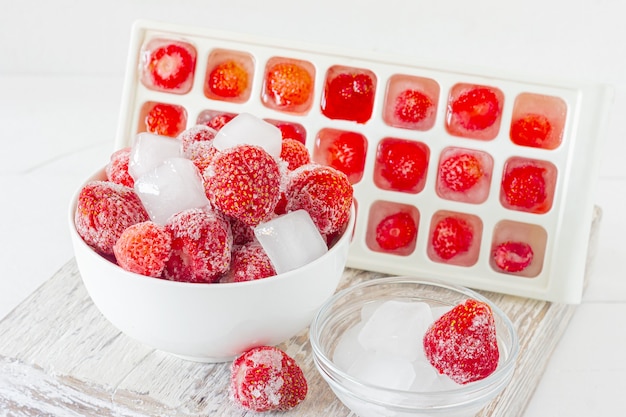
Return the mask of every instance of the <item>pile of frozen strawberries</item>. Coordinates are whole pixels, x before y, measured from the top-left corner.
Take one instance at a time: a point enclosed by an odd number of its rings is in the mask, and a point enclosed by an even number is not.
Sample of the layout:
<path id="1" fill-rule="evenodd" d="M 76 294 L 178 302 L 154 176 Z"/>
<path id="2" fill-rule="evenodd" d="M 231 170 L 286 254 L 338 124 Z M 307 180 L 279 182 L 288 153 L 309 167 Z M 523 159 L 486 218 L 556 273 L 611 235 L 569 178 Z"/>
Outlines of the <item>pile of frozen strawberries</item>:
<path id="1" fill-rule="evenodd" d="M 353 189 L 345 174 L 333 168 L 312 162 L 307 148 L 298 140 L 283 137 L 278 128 L 249 114 L 240 114 L 217 131 L 205 125 L 192 126 L 174 138 L 147 133 L 138 134 L 132 146 L 114 152 L 105 170 L 107 179 L 89 181 L 80 191 L 75 214 L 75 228 L 84 241 L 96 251 L 129 271 L 147 276 L 185 282 L 206 283 L 248 281 L 276 275 L 277 271 L 253 232 L 255 228 L 269 221 L 296 211 L 305 210 L 327 247 L 331 247 L 347 226 L 353 201 Z"/>

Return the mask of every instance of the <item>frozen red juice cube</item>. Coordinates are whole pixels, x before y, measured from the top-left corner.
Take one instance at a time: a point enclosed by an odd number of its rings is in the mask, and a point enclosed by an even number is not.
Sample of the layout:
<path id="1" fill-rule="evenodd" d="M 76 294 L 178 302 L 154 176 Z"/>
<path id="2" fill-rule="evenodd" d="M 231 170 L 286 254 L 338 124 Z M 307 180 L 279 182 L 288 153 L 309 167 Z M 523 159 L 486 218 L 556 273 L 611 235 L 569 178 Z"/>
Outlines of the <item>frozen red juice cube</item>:
<path id="1" fill-rule="evenodd" d="M 411 193 L 415 194 L 421 192 L 424 188 L 426 181 L 430 150 L 424 143 L 412 140 L 386 137 L 381 140 L 378 145 L 374 168 L 373 179 L 376 186 L 382 189 L 396 191 Z"/>
<path id="2" fill-rule="evenodd" d="M 547 213 L 552 207 L 557 178 L 557 168 L 551 162 L 520 157 L 512 157 L 505 162 L 500 189 L 500 201 L 503 206 L 508 209 L 539 214 Z"/>
<path id="3" fill-rule="evenodd" d="M 410 255 L 415 249 L 418 231 L 420 214 L 418 210 L 415 206 L 388 201 L 378 200 L 373 203 L 370 208 L 367 222 L 366 241 L 367 246 L 372 250 L 378 252 L 402 256 Z"/>
<path id="4" fill-rule="evenodd" d="M 195 47 L 191 44 L 183 41 L 157 38 L 155 38 L 143 45 L 140 53 L 141 81 L 143 85 L 152 90 L 161 91 L 177 94 L 184 94 L 189 92 L 192 87 L 197 55 Z"/>
<path id="5" fill-rule="evenodd" d="M 237 114 L 233 113 L 216 110 L 204 110 L 198 115 L 196 123 L 200 125 L 204 125 L 218 131 L 227 123 L 237 116 Z"/>
<path id="6" fill-rule="evenodd" d="M 248 100 L 251 93 L 255 62 L 253 58 L 250 54 L 243 52 L 224 49 L 215 49 L 209 55 L 207 62 L 206 72 L 204 86 L 204 95 L 210 99 L 238 103 L 242 103 Z"/>
<path id="7" fill-rule="evenodd" d="M 322 113 L 327 117 L 331 119 L 338 119 L 352 121 L 359 123 L 366 123 L 372 116 L 375 93 L 377 80 L 375 74 L 371 71 L 366 69 L 335 65 L 329 68 L 326 75 L 321 106 Z"/>
<path id="8" fill-rule="evenodd" d="M 272 124 L 280 129 L 283 139 L 294 139 L 302 143 L 302 144 L 306 144 L 306 129 L 303 125 L 299 123 L 280 120 L 274 119 L 263 119 L 267 122 Z"/>
<path id="9" fill-rule="evenodd" d="M 452 147 L 448 147 L 441 151 L 437 173 L 436 191 L 439 196 L 444 199 L 474 204 L 482 203 L 488 198 L 493 167 L 493 158 L 486 152 L 471 149 Z"/>
<path id="10" fill-rule="evenodd" d="M 261 98 L 262 103 L 269 108 L 280 111 L 298 114 L 305 114 L 310 110 L 313 100 L 315 73 L 315 68 L 311 62 L 282 57 L 273 57 L 268 60 L 265 70 Z"/>
<path id="11" fill-rule="evenodd" d="M 547 240 L 547 231 L 539 225 L 519 222 L 510 220 L 502 220 L 494 227 L 491 246 L 490 266 L 497 272 L 531 278 L 538 276 L 543 269 Z"/>
<path id="12" fill-rule="evenodd" d="M 313 161 L 321 164 L 330 166 L 346 174 L 351 184 L 359 182 L 362 178 L 365 165 L 365 161 L 367 150 L 367 138 L 360 133 L 329 128 L 324 128 L 318 132 L 312 157 Z"/>
<path id="13" fill-rule="evenodd" d="M 148 101 L 143 104 L 140 110 L 138 133 L 145 132 L 153 133 L 162 136 L 175 137 L 181 133 L 186 129 L 187 117 L 187 112 L 185 108 L 179 105 Z"/>
<path id="14" fill-rule="evenodd" d="M 460 83 L 451 88 L 448 99 L 446 118 L 446 128 L 450 134 L 462 137 L 484 140 L 493 140 L 498 134 L 500 126 L 504 99 L 504 94 L 496 87 Z"/>
<path id="15" fill-rule="evenodd" d="M 400 74 L 395 74 L 388 81 L 383 112 L 383 120 L 390 126 L 407 129 L 424 131 L 432 128 L 435 122 L 440 90 L 439 84 L 433 79 L 412 76 Z"/>
<path id="16" fill-rule="evenodd" d="M 567 106 L 562 98 L 530 93 L 521 93 L 515 99 L 509 132 L 511 141 L 517 145 L 551 150 L 559 147 L 562 143 L 567 110 Z"/>
<path id="17" fill-rule="evenodd" d="M 442 210 L 437 212 L 432 216 L 430 226 L 427 253 L 430 259 L 436 262 L 460 266 L 473 266 L 478 260 L 483 227 L 481 219 L 477 216 L 465 213 Z"/>

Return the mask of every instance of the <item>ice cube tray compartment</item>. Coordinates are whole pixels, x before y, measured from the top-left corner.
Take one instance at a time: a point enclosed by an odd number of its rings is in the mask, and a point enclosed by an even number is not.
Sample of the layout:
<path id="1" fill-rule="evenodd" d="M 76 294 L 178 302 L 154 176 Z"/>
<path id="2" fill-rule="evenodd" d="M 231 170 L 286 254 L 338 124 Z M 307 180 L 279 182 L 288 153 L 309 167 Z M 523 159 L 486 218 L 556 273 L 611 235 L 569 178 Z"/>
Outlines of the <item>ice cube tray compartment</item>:
<path id="1" fill-rule="evenodd" d="M 357 209 L 357 223 L 347 266 L 393 274 L 405 274 L 439 279 L 475 288 L 559 302 L 577 302 L 581 300 L 586 256 L 593 207 L 592 194 L 597 175 L 603 130 L 612 92 L 607 87 L 465 70 L 462 66 L 441 68 L 397 57 L 362 55 L 330 48 L 148 21 L 137 21 L 133 28 L 115 148 L 130 146 L 135 134 L 146 129 L 144 121 L 155 104 L 173 105 L 175 117 L 182 117 L 179 126 L 164 126 L 170 136 L 207 119 L 208 115 L 250 113 L 270 121 L 292 123 L 316 161 L 326 163 L 327 150 L 340 132 L 349 132 L 348 145 L 359 144 L 363 149 L 351 149 L 353 160 L 343 161 L 354 186 Z M 147 81 L 143 67 L 151 45 L 160 45 L 165 41 L 184 45 L 195 60 L 191 73 L 177 86 L 167 89 Z M 399 154 L 416 155 L 425 167 L 424 176 L 415 184 L 391 183 L 380 174 L 385 157 L 379 156 L 379 148 L 394 142 L 408 142 L 409 148 L 397 147 Z M 472 228 L 466 253 L 447 259 L 441 257 L 431 244 L 435 220 L 451 215 L 465 220 Z M 354 83 L 355 89 L 374 89 L 343 110 L 336 91 L 328 91 L 327 76 L 348 71 L 365 76 Z M 402 212 L 395 221 L 409 221 L 408 240 L 396 248 L 397 242 L 377 243 L 374 229 L 385 217 Z M 538 174 L 546 180 L 546 203 L 522 208 L 528 199 L 534 199 L 541 186 L 524 195 L 512 206 L 501 194 L 503 182 L 516 191 L 520 182 L 535 184 Z M 221 77 L 212 90 L 207 84 L 208 75 L 227 57 L 232 57 L 237 65 L 231 72 L 247 75 L 247 86 Z M 483 107 L 471 107 L 471 103 L 452 104 L 450 97 L 461 97 L 471 86 L 485 87 Z M 453 186 L 441 187 L 440 162 L 460 154 L 474 155 L 475 159 L 446 163 Z M 268 96 L 268 83 L 280 83 L 289 71 L 296 71 L 282 96 Z M 521 169 L 512 181 L 506 174 L 526 161 L 543 168 L 540 174 Z M 283 70 L 278 79 L 268 79 L 268 64 L 300 64 Z M 472 180 L 472 161 L 479 161 L 482 171 L 476 185 L 464 190 Z M 414 90 L 402 98 L 409 103 L 401 114 L 391 107 L 406 90 Z M 527 133 L 548 131 L 544 144 L 537 145 Z M 492 126 L 477 131 L 467 128 L 470 122 Z M 467 119 L 467 108 L 479 111 L 478 118 Z M 459 166 L 466 168 L 461 179 L 455 173 Z M 521 117 L 530 113 L 543 115 L 525 120 Z M 501 246 L 512 241 L 525 243 L 520 246 Z M 532 262 L 528 265 L 528 246 L 533 250 Z M 167 106 L 157 114 L 167 119 Z M 491 117 L 494 104 L 500 106 Z M 552 131 L 546 130 L 546 116 Z"/>

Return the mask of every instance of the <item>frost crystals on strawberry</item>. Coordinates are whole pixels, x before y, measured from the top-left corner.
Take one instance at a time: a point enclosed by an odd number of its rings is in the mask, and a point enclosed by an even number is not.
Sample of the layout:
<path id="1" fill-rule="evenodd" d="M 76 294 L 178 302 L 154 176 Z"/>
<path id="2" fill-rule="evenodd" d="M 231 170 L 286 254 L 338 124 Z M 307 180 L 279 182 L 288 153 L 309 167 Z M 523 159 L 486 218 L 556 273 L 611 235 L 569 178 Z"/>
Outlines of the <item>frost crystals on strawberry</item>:
<path id="1" fill-rule="evenodd" d="M 307 382 L 303 373 L 296 361 L 284 352 L 274 347 L 266 346 L 260 346 L 249 350 L 234 360 L 231 367 L 230 393 L 233 401 L 244 408 L 255 412 L 282 411 L 292 409 L 305 399 L 308 389 Z"/>
<path id="2" fill-rule="evenodd" d="M 442 374 L 446 375 L 459 384 L 465 384 L 486 378 L 496 370 L 499 359 L 499 352 L 497 343 L 495 322 L 491 308 L 486 303 L 473 299 L 468 299 L 463 303 L 456 306 L 433 323 L 424 335 L 423 344 L 425 354 L 430 363 Z"/>

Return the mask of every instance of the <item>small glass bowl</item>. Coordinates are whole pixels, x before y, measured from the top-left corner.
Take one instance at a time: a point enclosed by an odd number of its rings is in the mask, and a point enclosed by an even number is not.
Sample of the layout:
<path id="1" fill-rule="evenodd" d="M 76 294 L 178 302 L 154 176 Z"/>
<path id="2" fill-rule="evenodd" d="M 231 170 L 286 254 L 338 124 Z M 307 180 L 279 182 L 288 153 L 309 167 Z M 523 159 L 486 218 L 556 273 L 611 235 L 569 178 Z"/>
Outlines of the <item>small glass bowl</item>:
<path id="1" fill-rule="evenodd" d="M 469 289 L 436 281 L 407 277 L 373 278 L 339 292 L 326 302 L 317 313 L 310 327 L 310 337 L 315 365 L 336 396 L 359 417 L 381 416 L 464 417 L 474 416 L 502 391 L 512 378 L 519 350 L 519 341 L 513 325 L 504 312 L 483 296 Z M 496 370 L 484 379 L 444 391 L 426 392 L 415 392 L 391 389 L 360 381 L 337 367 L 332 358 L 341 336 L 361 320 L 361 310 L 365 305 L 386 300 L 419 301 L 428 303 L 431 307 L 454 306 L 469 298 L 473 298 L 487 303 L 493 311 L 500 354 L 500 362 Z"/>

